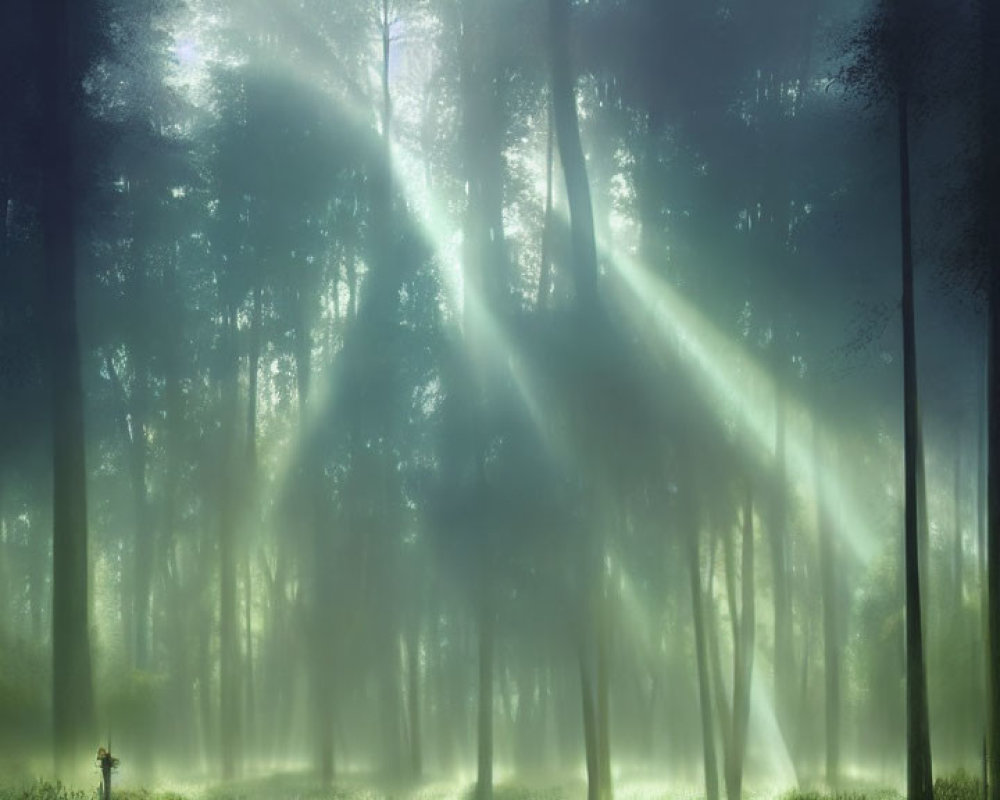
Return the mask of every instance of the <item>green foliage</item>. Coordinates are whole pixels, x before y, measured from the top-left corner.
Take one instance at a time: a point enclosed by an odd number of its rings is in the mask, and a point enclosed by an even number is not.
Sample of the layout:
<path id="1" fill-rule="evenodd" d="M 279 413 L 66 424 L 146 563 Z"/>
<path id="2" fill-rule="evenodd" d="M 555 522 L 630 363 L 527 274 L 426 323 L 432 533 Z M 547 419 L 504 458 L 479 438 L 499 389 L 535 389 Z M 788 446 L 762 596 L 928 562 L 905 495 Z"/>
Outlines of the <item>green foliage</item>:
<path id="1" fill-rule="evenodd" d="M 0 800 L 94 800 L 95 796 L 93 792 L 68 787 L 58 781 L 54 782 L 38 780 L 28 785 L 18 785 L 0 786 Z M 169 792 L 152 792 L 146 789 L 113 789 L 114 800 L 188 800 L 181 795 Z"/>
<path id="2" fill-rule="evenodd" d="M 37 781 L 27 786 L 0 786 L 0 800 L 91 800 L 87 793 L 82 790 L 68 788 L 60 782 Z"/>
<path id="3" fill-rule="evenodd" d="M 970 775 L 962 768 L 945 776 L 939 776 L 934 783 L 934 800 L 981 800 L 983 795 L 981 781 Z"/>
<path id="4" fill-rule="evenodd" d="M 883 788 L 877 789 L 842 791 L 831 794 L 826 794 L 816 790 L 793 790 L 781 796 L 780 800 L 901 800 L 900 795 L 892 789 Z"/>

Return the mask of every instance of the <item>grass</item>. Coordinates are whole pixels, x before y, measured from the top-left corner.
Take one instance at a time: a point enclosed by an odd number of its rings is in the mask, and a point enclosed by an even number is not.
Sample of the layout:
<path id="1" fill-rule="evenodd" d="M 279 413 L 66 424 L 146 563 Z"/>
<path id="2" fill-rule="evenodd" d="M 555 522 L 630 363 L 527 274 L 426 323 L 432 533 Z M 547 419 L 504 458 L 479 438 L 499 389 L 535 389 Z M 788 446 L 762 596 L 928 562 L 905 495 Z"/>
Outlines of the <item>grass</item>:
<path id="1" fill-rule="evenodd" d="M 421 787 L 395 788 L 357 779 L 325 787 L 301 775 L 278 775 L 217 785 L 197 794 L 197 800 L 473 800 L 474 784 L 456 793 L 452 787 L 447 790 L 431 784 Z M 96 789 L 84 790 L 71 788 L 59 782 L 37 780 L 31 783 L 0 785 L 0 800 L 99 800 Z M 505 781 L 494 786 L 494 800 L 569 800 L 576 796 L 575 787 L 548 785 L 533 786 L 516 781 Z M 982 782 L 962 769 L 937 778 L 934 784 L 934 800 L 982 800 Z M 778 800 L 904 800 L 897 792 L 889 789 L 858 789 L 831 793 L 809 790 L 794 790 L 781 795 Z M 145 789 L 115 788 L 112 800 L 192 800 L 189 796 L 173 792 L 158 792 Z"/>

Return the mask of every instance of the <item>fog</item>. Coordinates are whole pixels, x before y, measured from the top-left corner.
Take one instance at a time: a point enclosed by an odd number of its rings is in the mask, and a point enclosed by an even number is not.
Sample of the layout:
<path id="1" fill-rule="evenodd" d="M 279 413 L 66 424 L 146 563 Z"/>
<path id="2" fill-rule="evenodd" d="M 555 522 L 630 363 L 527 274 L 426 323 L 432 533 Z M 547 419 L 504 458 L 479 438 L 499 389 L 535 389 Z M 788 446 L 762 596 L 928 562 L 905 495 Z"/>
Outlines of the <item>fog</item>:
<path id="1" fill-rule="evenodd" d="M 370 797 L 631 800 L 773 798 L 791 792 L 928 799 L 1000 797 L 1000 608 L 997 510 L 986 502 L 1000 475 L 988 447 L 996 392 L 986 379 L 997 254 L 997 21 L 990 5 L 968 0 L 294 0 L 6 0 L 0 25 L 0 797 L 95 789 L 99 746 L 117 758 L 111 795 L 145 789 L 188 797 Z"/>

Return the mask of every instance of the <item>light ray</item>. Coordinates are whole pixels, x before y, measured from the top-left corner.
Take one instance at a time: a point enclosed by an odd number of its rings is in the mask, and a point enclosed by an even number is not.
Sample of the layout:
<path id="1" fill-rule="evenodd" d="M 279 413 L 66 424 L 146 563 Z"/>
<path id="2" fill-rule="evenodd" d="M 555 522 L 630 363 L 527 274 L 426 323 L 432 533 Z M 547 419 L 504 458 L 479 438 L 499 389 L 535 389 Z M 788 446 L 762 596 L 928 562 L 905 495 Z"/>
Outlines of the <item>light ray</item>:
<path id="1" fill-rule="evenodd" d="M 604 246 L 602 254 L 629 291 L 623 310 L 635 319 L 650 322 L 656 335 L 648 345 L 675 349 L 708 404 L 713 407 L 720 420 L 734 419 L 737 429 L 749 437 L 752 451 L 766 469 L 773 464 L 775 391 L 774 380 L 741 345 L 725 337 L 669 284 L 631 257 Z M 840 539 L 847 544 L 852 555 L 867 565 L 877 552 L 869 526 L 839 476 L 833 470 L 825 470 L 820 477 L 822 500 L 832 510 L 830 521 Z M 815 454 L 806 443 L 812 441 L 811 425 L 822 424 L 793 398 L 788 398 L 786 444 L 790 480 L 814 474 Z M 799 486 L 815 503 L 820 501 L 810 485 Z M 649 325 L 643 325 L 640 331 L 650 331 Z"/>

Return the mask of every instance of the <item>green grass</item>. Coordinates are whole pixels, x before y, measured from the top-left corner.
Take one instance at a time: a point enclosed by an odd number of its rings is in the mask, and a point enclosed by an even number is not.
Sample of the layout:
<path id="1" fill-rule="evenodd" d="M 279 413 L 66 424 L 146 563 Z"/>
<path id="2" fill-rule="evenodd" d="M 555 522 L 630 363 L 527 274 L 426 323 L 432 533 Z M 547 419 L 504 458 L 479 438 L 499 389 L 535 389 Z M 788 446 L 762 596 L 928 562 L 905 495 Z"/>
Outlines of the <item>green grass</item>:
<path id="1" fill-rule="evenodd" d="M 982 783 L 978 778 L 971 776 L 963 769 L 938 778 L 934 781 L 934 800 L 982 800 Z"/>

